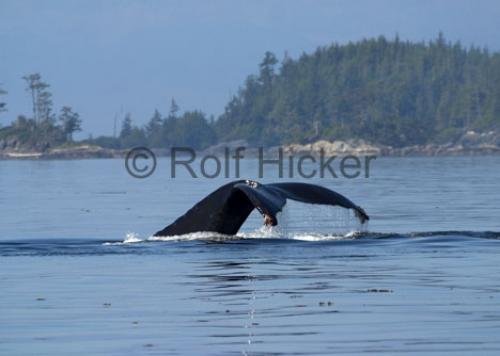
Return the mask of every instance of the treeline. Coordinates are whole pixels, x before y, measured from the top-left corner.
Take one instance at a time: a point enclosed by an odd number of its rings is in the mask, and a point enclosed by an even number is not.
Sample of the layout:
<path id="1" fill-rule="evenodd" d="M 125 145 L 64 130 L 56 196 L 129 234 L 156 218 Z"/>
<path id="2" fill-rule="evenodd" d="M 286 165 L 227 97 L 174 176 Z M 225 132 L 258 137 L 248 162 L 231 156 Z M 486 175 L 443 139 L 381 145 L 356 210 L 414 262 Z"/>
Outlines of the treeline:
<path id="1" fill-rule="evenodd" d="M 466 48 L 459 43 L 448 43 L 441 33 L 437 39 L 427 43 L 412 43 L 395 38 L 391 40 L 381 37 L 343 45 L 335 44 L 317 49 L 313 54 L 304 54 L 295 61 L 285 56 L 280 65 L 274 54 L 268 52 L 260 65 L 259 75 L 249 76 L 237 95 L 233 97 L 216 123 L 215 127 L 219 140 L 229 140 L 243 138 L 257 144 L 271 145 L 295 142 L 308 142 L 320 139 L 362 138 L 373 142 L 400 146 L 430 142 L 452 140 L 468 129 L 498 129 L 500 121 L 500 54 L 474 47 Z"/>
<path id="2" fill-rule="evenodd" d="M 63 106 L 58 113 L 54 113 L 54 107 L 52 97 L 50 90 L 50 85 L 43 81 L 39 72 L 22 77 L 26 84 L 26 90 L 31 98 L 32 110 L 32 115 L 28 116 L 24 115 L 19 115 L 11 125 L 0 129 L 0 140 L 2 140 L 4 146 L 13 145 L 13 148 L 31 148 L 43 151 L 48 148 L 61 145 L 68 142 L 72 142 L 74 133 L 81 130 L 81 125 L 82 121 L 78 113 L 74 112 L 72 108 L 68 106 Z M 6 102 L 0 102 L 0 111 L 6 111 Z M 4 90 L 0 89 L 0 96 L 8 93 Z"/>
<path id="3" fill-rule="evenodd" d="M 156 109 L 147 124 L 141 127 L 134 125 L 130 114 L 126 114 L 121 126 L 121 129 L 118 137 L 101 136 L 89 142 L 108 148 L 125 148 L 141 146 L 147 146 L 157 148 L 164 148 L 176 146 L 187 146 L 196 149 L 202 149 L 214 144 L 217 140 L 212 117 L 210 123 L 201 111 L 187 111 L 179 115 L 179 107 L 173 98 L 172 100 L 168 116 L 164 117 Z"/>
<path id="4" fill-rule="evenodd" d="M 174 110 L 164 119 L 157 111 L 147 125 L 141 128 L 130 125 L 130 118 L 126 119 L 120 136 L 112 142 L 121 147 L 141 144 L 156 147 L 168 147 L 174 145 L 186 145 L 201 149 L 213 143 L 245 138 L 250 144 L 270 146 L 288 143 L 305 143 L 323 139 L 330 140 L 356 138 L 398 147 L 433 142 L 441 143 L 456 140 L 468 130 L 500 130 L 500 54 L 475 47 L 466 48 L 459 43 L 450 43 L 440 34 L 434 41 L 413 43 L 395 38 L 391 40 L 381 37 L 343 45 L 335 44 L 317 49 L 313 54 L 305 54 L 295 60 L 285 56 L 280 62 L 272 52 L 267 52 L 259 66 L 259 73 L 248 77 L 238 92 L 227 105 L 223 114 L 216 120 L 209 120 L 200 112 L 188 112 L 181 116 L 176 115 L 177 106 L 173 103 Z"/>
<path id="5" fill-rule="evenodd" d="M 73 143 L 73 134 L 81 130 L 82 121 L 78 113 L 68 106 L 63 106 L 59 113 L 55 113 L 49 84 L 44 81 L 38 72 L 21 77 L 26 83 L 26 88 L 32 103 L 31 114 L 25 115 L 20 115 L 8 126 L 0 128 L 0 148 L 21 149 L 41 151 L 58 146 Z M 207 119 L 206 115 L 200 111 L 189 111 L 179 114 L 179 107 L 173 98 L 169 113 L 165 118 L 156 109 L 146 125 L 142 126 L 134 125 L 130 114 L 126 114 L 122 122 L 122 126 L 118 136 L 101 136 L 95 139 L 91 137 L 80 142 L 94 144 L 108 148 L 128 148 L 138 146 L 146 146 L 160 148 L 175 146 L 187 146 L 196 149 L 202 149 L 217 142 L 214 126 L 214 118 Z M 0 112 L 7 111 L 7 104 L 0 100 Z M 0 96 L 7 94 L 0 86 Z"/>
<path id="6" fill-rule="evenodd" d="M 85 141 L 112 148 L 189 146 L 199 150 L 216 143 L 245 138 L 250 144 L 270 146 L 289 143 L 304 143 L 324 139 L 328 140 L 357 138 L 398 147 L 432 142 L 439 143 L 453 141 L 470 129 L 482 131 L 500 129 L 500 53 L 491 53 L 487 50 L 449 42 L 440 34 L 434 41 L 413 43 L 395 38 L 391 40 L 381 37 L 343 45 L 337 44 L 319 48 L 313 54 L 304 54 L 295 60 L 285 55 L 280 62 L 272 52 L 267 52 L 259 66 L 259 73 L 249 76 L 218 118 L 208 117 L 200 111 L 188 111 L 180 114 L 178 105 L 172 100 L 169 114 L 164 116 L 155 110 L 146 125 L 136 126 L 128 113 L 123 119 L 120 133 L 115 136 L 103 136 Z M 71 142 L 73 133 L 81 129 L 81 119 L 68 107 L 63 107 L 58 116 L 54 114 L 49 85 L 42 81 L 39 73 L 23 77 L 32 100 L 32 115 L 19 117 L 10 127 L 0 130 L 0 139 L 7 129 L 20 131 L 31 140 L 43 138 L 52 143 Z M 0 99 L 0 112 L 6 108 L 6 104 Z M 0 88 L 0 95 L 7 93 Z"/>

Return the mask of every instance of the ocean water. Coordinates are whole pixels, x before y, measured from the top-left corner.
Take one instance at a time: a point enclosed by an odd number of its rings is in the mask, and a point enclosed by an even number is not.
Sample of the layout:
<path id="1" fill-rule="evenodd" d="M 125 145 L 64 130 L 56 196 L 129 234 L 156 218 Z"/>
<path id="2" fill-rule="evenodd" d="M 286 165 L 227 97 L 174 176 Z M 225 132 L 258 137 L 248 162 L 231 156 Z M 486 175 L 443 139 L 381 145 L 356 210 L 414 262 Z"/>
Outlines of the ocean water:
<path id="1" fill-rule="evenodd" d="M 150 237 L 211 191 L 231 179 L 193 179 L 183 170 L 171 179 L 168 158 L 159 159 L 154 175 L 140 180 L 128 175 L 122 160 L 32 161 L 0 161 L 0 355 L 170 355 L 273 354 L 318 355 L 371 353 L 498 354 L 500 350 L 500 191 L 500 157 L 452 157 L 448 158 L 379 158 L 372 163 L 370 178 L 317 178 L 303 181 L 320 184 L 344 194 L 367 211 L 371 218 L 368 226 L 360 226 L 349 212 L 340 209 L 289 202 L 279 219 L 280 227 L 272 229 L 261 228 L 262 218 L 254 213 L 235 238 L 202 233 L 157 240 Z M 241 177 L 267 182 L 281 181 L 271 169 L 259 180 L 256 160 L 243 160 Z"/>

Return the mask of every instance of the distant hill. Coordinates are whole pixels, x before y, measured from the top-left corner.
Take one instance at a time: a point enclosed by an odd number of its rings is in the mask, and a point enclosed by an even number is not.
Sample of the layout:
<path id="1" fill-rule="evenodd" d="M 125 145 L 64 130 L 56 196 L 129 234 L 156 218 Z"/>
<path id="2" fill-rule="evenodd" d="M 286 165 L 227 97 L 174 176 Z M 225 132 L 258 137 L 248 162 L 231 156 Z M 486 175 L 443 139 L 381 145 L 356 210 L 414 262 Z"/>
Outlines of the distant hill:
<path id="1" fill-rule="evenodd" d="M 396 38 L 391 40 L 381 37 L 343 45 L 335 44 L 317 49 L 313 54 L 304 54 L 296 60 L 285 57 L 279 66 L 276 57 L 270 52 L 266 53 L 258 74 L 249 76 L 237 94 L 227 105 L 225 111 L 215 123 L 215 128 L 219 141 L 245 139 L 252 143 L 268 145 L 311 142 L 320 139 L 336 139 L 361 138 L 369 141 L 398 147 L 433 142 L 453 141 L 470 129 L 481 131 L 500 128 L 500 54 L 473 47 L 465 48 L 458 43 L 451 44 L 440 34 L 436 40 L 426 43 L 413 43 Z"/>

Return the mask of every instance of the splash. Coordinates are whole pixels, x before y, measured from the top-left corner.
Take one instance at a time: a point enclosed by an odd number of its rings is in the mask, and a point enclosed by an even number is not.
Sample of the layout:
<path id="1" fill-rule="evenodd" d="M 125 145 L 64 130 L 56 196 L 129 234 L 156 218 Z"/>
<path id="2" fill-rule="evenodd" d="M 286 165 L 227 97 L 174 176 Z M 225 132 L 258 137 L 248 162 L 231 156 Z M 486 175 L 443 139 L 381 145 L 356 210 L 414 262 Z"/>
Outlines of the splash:
<path id="1" fill-rule="evenodd" d="M 138 234 L 132 232 L 128 232 L 126 235 L 125 240 L 122 242 L 126 243 L 130 243 L 141 242 L 143 241 L 139 236 Z"/>
<path id="2" fill-rule="evenodd" d="M 278 238 L 282 238 L 283 236 L 282 230 L 279 226 L 279 225 L 274 227 L 262 226 L 259 228 L 249 232 L 239 232 L 236 236 L 242 239 L 249 239 Z"/>
<path id="3" fill-rule="evenodd" d="M 102 244 L 105 245 L 119 245 L 135 243 L 143 242 L 144 240 L 145 239 L 141 239 L 137 233 L 131 232 L 127 232 L 125 237 L 123 241 L 115 242 L 106 242 Z"/>
<path id="4" fill-rule="evenodd" d="M 293 201 L 289 201 L 278 216 L 279 226 L 283 237 L 292 238 L 298 234 L 308 234 L 313 231 L 312 235 L 329 235 L 344 236 L 353 232 L 368 232 L 368 223 L 362 224 L 359 222 L 352 210 L 322 205 L 311 205 Z"/>

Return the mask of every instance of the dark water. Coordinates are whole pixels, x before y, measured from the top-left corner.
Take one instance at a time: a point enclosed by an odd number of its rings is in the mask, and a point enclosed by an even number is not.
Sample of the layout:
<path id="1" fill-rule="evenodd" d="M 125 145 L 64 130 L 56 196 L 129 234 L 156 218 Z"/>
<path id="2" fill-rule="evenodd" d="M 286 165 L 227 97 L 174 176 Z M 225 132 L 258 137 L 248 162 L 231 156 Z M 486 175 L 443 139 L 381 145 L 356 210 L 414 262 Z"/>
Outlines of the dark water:
<path id="1" fill-rule="evenodd" d="M 499 205 L 500 157 L 477 157 L 473 158 L 435 158 L 377 159 L 369 179 L 319 179 L 311 181 L 337 190 L 365 208 L 372 218 L 368 227 L 359 227 L 351 216 L 342 210 L 291 203 L 280 218 L 283 227 L 271 231 L 259 228 L 262 219 L 254 214 L 239 235 L 232 238 L 201 233 L 157 242 L 150 238 L 151 233 L 161 228 L 225 180 L 192 179 L 185 175 L 170 180 L 167 160 L 160 160 L 157 172 L 147 180 L 129 178 L 121 160 L 38 162 L 0 162 L 0 355 L 133 354 L 348 354 L 373 353 L 498 354 L 500 350 L 500 250 Z M 256 162 L 246 160 L 243 170 L 247 178 L 256 178 Z M 275 181 L 272 172 L 260 181 Z"/>

